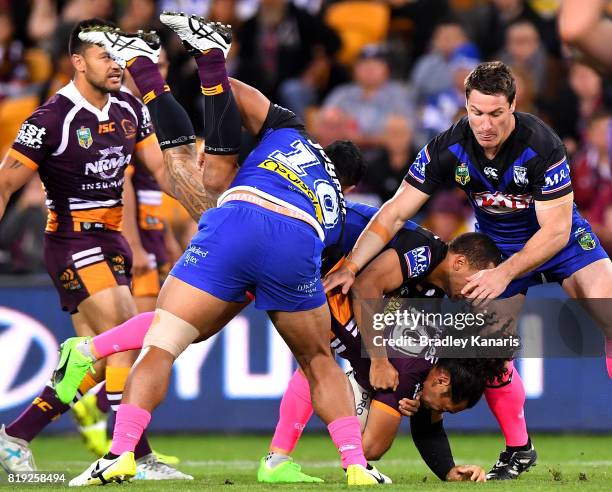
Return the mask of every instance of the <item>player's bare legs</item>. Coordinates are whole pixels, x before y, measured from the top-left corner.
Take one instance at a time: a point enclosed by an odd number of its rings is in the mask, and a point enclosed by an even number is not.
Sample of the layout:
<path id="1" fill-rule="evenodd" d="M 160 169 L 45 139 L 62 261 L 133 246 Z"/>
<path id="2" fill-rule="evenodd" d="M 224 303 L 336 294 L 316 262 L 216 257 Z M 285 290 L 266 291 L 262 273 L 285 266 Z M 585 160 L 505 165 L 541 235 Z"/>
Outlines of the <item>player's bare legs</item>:
<path id="1" fill-rule="evenodd" d="M 219 299 L 170 275 L 161 290 L 158 300 L 158 308 L 167 311 L 196 328 L 197 332 L 190 343 L 196 340 L 203 341 L 215 334 L 246 306 L 246 303 L 230 303 Z M 162 401 L 166 393 L 172 365 L 176 357 L 169 352 L 154 346 L 145 348 L 146 353 L 134 367 L 126 385 L 123 403 L 135 405 L 150 412 Z M 152 330 L 159 321 L 155 319 L 151 326 Z"/>
<path id="2" fill-rule="evenodd" d="M 277 311 L 268 313 L 278 331 L 292 351 L 309 382 L 314 411 L 327 424 L 342 417 L 355 415 L 354 401 L 351 387 L 344 373 L 332 357 L 329 341 L 329 327 L 331 323 L 329 308 L 326 304 L 313 310 L 292 313 Z"/>

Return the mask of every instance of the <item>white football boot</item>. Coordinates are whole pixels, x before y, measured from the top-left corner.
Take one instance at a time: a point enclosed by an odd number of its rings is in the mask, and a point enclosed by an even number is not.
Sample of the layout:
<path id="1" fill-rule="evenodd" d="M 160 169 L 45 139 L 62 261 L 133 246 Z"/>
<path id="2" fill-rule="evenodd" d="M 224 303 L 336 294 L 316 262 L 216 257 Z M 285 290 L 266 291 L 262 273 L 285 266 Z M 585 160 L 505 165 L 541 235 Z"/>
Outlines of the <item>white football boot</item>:
<path id="1" fill-rule="evenodd" d="M 94 462 L 82 473 L 69 482 L 70 487 L 101 485 L 113 482 L 120 483 L 127 480 L 128 482 L 136 473 L 136 464 L 133 452 L 125 452 L 116 458 L 112 459 L 101 458 Z"/>
<path id="2" fill-rule="evenodd" d="M 98 27 L 86 28 L 79 33 L 79 37 L 82 41 L 98 45 L 104 48 L 115 61 L 123 68 L 127 66 L 138 57 L 146 57 L 157 65 L 161 46 L 159 38 L 154 31 L 146 33 L 141 30 L 134 34 L 124 32 L 116 28 L 102 27 Z"/>
<path id="3" fill-rule="evenodd" d="M 28 442 L 24 440 L 10 436 L 5 431 L 5 425 L 0 426 L 0 466 L 8 473 L 23 473 L 36 471 L 36 467 L 31 450 L 29 449 Z"/>
<path id="4" fill-rule="evenodd" d="M 183 13 L 163 12 L 160 16 L 161 22 L 176 32 L 183 42 L 187 44 L 189 48 L 201 52 L 216 48 L 221 49 L 226 58 L 231 46 L 232 38 L 231 26 L 222 24 L 217 22 L 208 22 L 203 18 L 193 15 L 187 15 Z"/>
<path id="5" fill-rule="evenodd" d="M 149 454 L 136 460 L 136 474 L 133 480 L 193 480 L 193 476 L 184 473 L 158 460 L 157 456 L 153 453 Z"/>

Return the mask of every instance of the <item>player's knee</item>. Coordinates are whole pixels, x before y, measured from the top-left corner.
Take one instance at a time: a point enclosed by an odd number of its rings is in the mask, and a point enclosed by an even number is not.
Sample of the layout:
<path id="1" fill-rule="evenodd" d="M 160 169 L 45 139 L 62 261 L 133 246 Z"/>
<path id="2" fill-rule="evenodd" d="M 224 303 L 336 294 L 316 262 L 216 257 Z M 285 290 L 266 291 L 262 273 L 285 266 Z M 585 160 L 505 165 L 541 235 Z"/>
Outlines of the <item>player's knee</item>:
<path id="1" fill-rule="evenodd" d="M 313 353 L 305 354 L 299 354 L 296 358 L 300 367 L 309 381 L 318 380 L 329 374 L 333 369 L 331 368 L 338 368 L 339 373 L 342 373 L 331 355 L 332 354 L 328 351 L 321 350 Z"/>
<path id="2" fill-rule="evenodd" d="M 175 315 L 163 309 L 157 309 L 154 320 L 145 337 L 143 343 L 143 349 L 149 347 L 156 347 L 170 353 L 174 358 L 178 357 L 185 349 L 199 337 L 199 331 L 194 326 Z"/>

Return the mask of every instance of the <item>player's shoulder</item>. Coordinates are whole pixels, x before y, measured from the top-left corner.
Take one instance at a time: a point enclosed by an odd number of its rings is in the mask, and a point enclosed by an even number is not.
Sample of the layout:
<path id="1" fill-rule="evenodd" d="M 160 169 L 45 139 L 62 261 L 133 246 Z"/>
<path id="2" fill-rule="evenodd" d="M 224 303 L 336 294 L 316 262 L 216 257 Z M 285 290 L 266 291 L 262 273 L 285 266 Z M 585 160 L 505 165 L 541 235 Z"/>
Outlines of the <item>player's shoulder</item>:
<path id="1" fill-rule="evenodd" d="M 59 121 L 65 117 L 75 105 L 73 101 L 58 91 L 37 108 L 27 120 L 32 121 L 54 123 Z"/>
<path id="2" fill-rule="evenodd" d="M 531 148 L 540 156 L 545 158 L 549 156 L 553 150 L 563 145 L 563 143 L 559 136 L 543 121 L 533 114 L 520 112 L 515 112 L 518 127 L 517 129 L 519 137 L 525 144 Z"/>
<path id="3" fill-rule="evenodd" d="M 136 107 L 140 107 L 144 106 L 141 100 L 134 95 L 131 91 L 124 86 L 122 86 L 120 90 L 112 95 L 113 97 L 120 101 L 124 101 L 129 103 L 131 105 Z"/>
<path id="4" fill-rule="evenodd" d="M 428 145 L 430 152 L 434 149 L 438 151 L 444 150 L 455 144 L 464 142 L 468 140 L 470 135 L 470 129 L 467 117 L 463 117 L 446 130 L 438 134 Z"/>

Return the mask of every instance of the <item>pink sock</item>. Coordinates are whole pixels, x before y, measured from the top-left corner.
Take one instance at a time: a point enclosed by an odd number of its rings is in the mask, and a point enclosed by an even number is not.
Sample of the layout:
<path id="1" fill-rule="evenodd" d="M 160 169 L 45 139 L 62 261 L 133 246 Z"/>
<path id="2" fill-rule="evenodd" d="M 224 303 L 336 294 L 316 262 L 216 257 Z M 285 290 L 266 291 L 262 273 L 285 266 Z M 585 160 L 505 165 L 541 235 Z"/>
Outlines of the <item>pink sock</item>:
<path id="1" fill-rule="evenodd" d="M 339 451 L 342 463 L 342 466 L 345 470 L 349 465 L 358 464 L 364 466 L 368 466 L 363 451 L 359 417 L 355 416 L 349 416 L 336 419 L 328 425 L 328 430 L 333 441 Z"/>
<path id="2" fill-rule="evenodd" d="M 120 404 L 117 412 L 113 435 L 113 439 L 110 452 L 116 455 L 120 455 L 127 451 L 134 452 L 135 448 L 151 419 L 151 414 L 147 411 L 137 406 L 129 404 Z"/>
<path id="3" fill-rule="evenodd" d="M 92 343 L 95 350 L 100 359 L 115 353 L 122 352 L 129 350 L 142 348 L 144 338 L 153 320 L 155 312 L 146 312 L 137 315 L 125 322 L 93 338 Z"/>
<path id="4" fill-rule="evenodd" d="M 605 346 L 606 362 L 608 374 L 611 380 L 612 378 L 612 338 L 606 338 Z"/>
<path id="5" fill-rule="evenodd" d="M 293 375 L 283 396 L 281 401 L 279 413 L 279 418 L 272 441 L 271 446 L 282 450 L 289 454 L 293 451 L 302 433 L 305 426 L 312 415 L 313 411 L 308 380 L 299 370 L 296 370 Z"/>
<path id="6" fill-rule="evenodd" d="M 511 361 L 507 366 L 508 374 L 501 386 L 495 387 L 487 387 L 485 390 L 485 397 L 490 408 L 497 420 L 505 437 L 506 445 L 516 447 L 525 445 L 528 441 L 529 437 L 527 431 L 524 413 L 525 392 L 522 379 Z"/>

